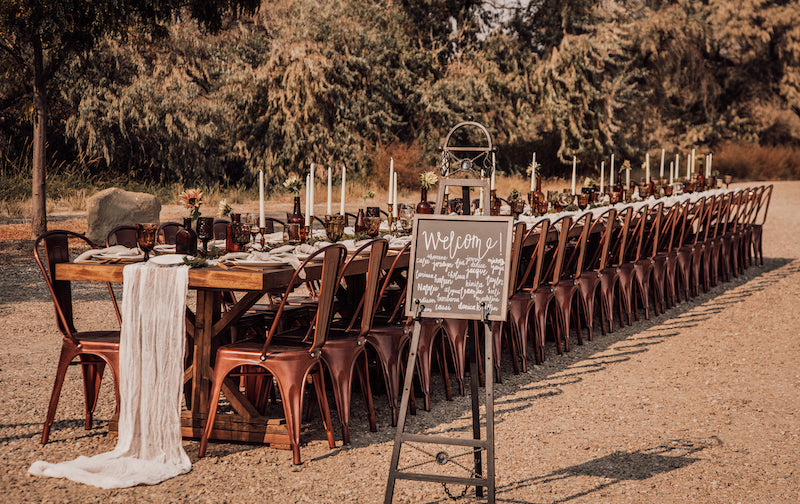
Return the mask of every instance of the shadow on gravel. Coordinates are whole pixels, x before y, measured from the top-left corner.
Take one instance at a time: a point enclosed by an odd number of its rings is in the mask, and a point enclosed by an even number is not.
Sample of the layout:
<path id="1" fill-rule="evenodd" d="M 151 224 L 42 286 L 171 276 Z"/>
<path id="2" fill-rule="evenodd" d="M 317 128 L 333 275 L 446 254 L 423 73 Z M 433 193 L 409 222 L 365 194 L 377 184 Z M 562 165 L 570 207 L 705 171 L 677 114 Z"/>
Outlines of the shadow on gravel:
<path id="1" fill-rule="evenodd" d="M 62 439 L 59 438 L 59 431 L 78 429 L 83 429 L 85 420 L 81 419 L 67 419 L 54 421 L 51 428 L 51 435 L 48 443 L 71 442 L 75 440 L 107 435 L 108 420 L 94 420 L 92 429 L 83 432 L 88 432 L 84 435 L 78 436 L 72 436 Z M 28 428 L 34 431 L 10 436 L 0 437 L 0 444 L 15 440 L 36 438 L 40 438 L 42 434 L 43 423 L 0 424 L 0 431 L 7 429 Z"/>
<path id="2" fill-rule="evenodd" d="M 556 470 L 551 473 L 497 488 L 497 501 L 521 504 L 533 504 L 538 501 L 533 501 L 503 498 L 504 493 L 516 492 L 525 488 L 571 478 L 588 478 L 587 488 L 579 492 L 551 502 L 560 503 L 587 496 L 625 480 L 642 480 L 690 465 L 701 459 L 690 456 L 705 449 L 721 446 L 722 442 L 718 437 L 712 436 L 706 439 L 677 439 L 664 444 L 631 452 L 615 452 L 599 458 L 590 460 L 580 464 Z"/>

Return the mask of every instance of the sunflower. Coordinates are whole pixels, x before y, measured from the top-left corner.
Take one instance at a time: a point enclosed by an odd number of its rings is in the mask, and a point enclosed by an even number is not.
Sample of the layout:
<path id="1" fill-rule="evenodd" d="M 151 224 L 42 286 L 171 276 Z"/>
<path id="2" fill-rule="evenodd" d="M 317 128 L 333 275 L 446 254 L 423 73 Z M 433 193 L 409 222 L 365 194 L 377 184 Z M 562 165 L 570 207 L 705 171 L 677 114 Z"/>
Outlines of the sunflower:
<path id="1" fill-rule="evenodd" d="M 192 219 L 197 219 L 200 215 L 200 207 L 202 203 L 203 192 L 196 188 L 194 189 L 187 189 L 179 195 L 179 202 L 188 209 L 190 209 L 190 215 Z"/>

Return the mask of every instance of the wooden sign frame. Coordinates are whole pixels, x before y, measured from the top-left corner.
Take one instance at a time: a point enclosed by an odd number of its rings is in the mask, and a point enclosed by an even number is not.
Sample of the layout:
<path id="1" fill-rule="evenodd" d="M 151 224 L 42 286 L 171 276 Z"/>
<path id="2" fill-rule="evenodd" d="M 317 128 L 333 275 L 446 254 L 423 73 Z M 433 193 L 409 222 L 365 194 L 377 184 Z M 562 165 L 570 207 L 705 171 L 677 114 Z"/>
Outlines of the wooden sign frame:
<path id="1" fill-rule="evenodd" d="M 463 249 L 471 248 L 464 256 L 468 259 L 472 258 L 469 254 L 481 253 L 485 247 L 495 248 L 500 247 L 498 251 L 485 250 L 484 259 L 490 252 L 494 258 L 502 257 L 503 261 L 502 283 L 491 290 L 497 290 L 496 308 L 489 311 L 488 321 L 505 321 L 507 313 L 508 291 L 513 233 L 513 218 L 496 216 L 423 215 L 415 215 L 413 224 L 408 275 L 408 286 L 406 296 L 406 316 L 429 318 L 451 318 L 471 320 L 484 320 L 485 314 L 479 305 L 490 300 L 476 297 L 474 310 L 460 309 L 445 309 L 437 305 L 423 307 L 420 313 L 416 312 L 418 288 L 426 281 L 417 278 L 422 266 L 417 267 L 417 259 L 421 257 L 422 247 L 426 247 L 426 240 L 445 251 L 453 258 Z M 472 231 L 469 236 L 454 233 L 460 232 L 468 226 Z M 434 233 L 438 234 L 434 239 L 427 235 L 420 240 L 421 233 Z M 467 240 L 459 241 L 460 236 L 465 236 Z"/>

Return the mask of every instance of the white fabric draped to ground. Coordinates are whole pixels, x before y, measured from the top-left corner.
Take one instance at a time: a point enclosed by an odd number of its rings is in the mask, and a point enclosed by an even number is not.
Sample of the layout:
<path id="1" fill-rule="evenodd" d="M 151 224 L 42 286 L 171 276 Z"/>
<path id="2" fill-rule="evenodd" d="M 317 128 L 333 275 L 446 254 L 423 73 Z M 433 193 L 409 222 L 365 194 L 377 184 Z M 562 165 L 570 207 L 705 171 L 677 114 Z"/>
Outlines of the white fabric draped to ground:
<path id="1" fill-rule="evenodd" d="M 123 271 L 124 278 L 120 348 L 120 390 L 121 400 L 117 444 L 115 450 L 90 457 L 81 456 L 74 460 L 57 463 L 37 461 L 28 470 L 33 475 L 63 478 L 103 488 L 121 488 L 144 484 L 155 484 L 191 470 L 191 463 L 183 448 L 180 427 L 180 417 L 184 362 L 186 296 L 188 289 L 188 266 L 164 268 L 145 263 L 126 266 Z"/>

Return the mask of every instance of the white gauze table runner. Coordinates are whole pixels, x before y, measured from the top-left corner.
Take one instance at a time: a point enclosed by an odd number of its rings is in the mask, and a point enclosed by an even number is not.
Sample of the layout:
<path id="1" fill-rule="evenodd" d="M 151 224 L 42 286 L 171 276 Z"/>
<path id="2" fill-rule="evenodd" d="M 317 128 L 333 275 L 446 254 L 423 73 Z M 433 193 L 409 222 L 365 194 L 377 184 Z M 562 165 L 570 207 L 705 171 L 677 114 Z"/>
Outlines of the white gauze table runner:
<path id="1" fill-rule="evenodd" d="M 74 460 L 57 463 L 37 461 L 28 469 L 31 475 L 65 478 L 103 488 L 121 488 L 144 484 L 155 484 L 191 470 L 191 463 L 182 446 L 180 415 L 184 366 L 185 314 L 189 266 L 164 268 L 145 263 L 125 266 L 120 343 L 120 391 L 121 399 L 117 444 L 115 450 L 90 457 L 81 456 Z"/>

